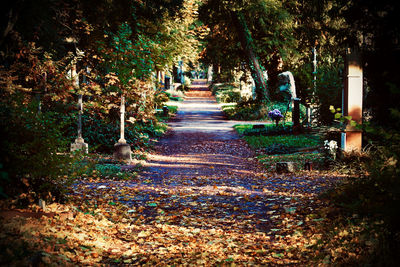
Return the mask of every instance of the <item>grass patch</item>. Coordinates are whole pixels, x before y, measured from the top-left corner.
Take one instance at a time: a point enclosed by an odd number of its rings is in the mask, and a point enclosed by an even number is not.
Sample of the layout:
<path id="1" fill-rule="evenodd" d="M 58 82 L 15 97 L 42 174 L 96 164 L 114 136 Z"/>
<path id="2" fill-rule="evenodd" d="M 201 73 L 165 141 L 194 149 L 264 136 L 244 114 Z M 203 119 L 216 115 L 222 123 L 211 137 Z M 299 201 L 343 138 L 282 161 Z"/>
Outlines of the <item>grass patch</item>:
<path id="1" fill-rule="evenodd" d="M 288 135 L 266 136 L 245 136 L 244 138 L 251 147 L 255 149 L 265 148 L 276 144 L 280 144 L 284 146 L 297 148 L 310 147 L 316 146 L 320 144 L 320 140 L 316 137 L 309 134 L 302 134 L 298 135 Z"/>

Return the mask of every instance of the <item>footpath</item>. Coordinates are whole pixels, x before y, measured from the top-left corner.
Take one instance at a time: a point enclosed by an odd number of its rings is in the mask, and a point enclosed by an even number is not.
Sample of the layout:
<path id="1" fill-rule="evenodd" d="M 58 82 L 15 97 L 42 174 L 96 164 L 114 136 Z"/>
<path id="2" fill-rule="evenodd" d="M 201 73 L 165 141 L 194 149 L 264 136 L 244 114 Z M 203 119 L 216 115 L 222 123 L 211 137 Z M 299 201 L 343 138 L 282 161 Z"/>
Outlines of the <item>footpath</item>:
<path id="1" fill-rule="evenodd" d="M 124 229 L 121 250 L 128 249 L 131 254 L 124 257 L 132 264 L 209 266 L 221 264 L 252 265 L 299 264 L 306 263 L 300 252 L 310 241 L 300 233 L 312 226 L 313 221 L 309 219 L 315 207 L 323 204 L 315 197 L 323 188 L 328 187 L 330 178 L 317 173 L 298 176 L 273 173 L 267 173 L 245 141 L 239 138 L 232 126 L 238 122 L 227 120 L 203 79 L 194 82 L 180 106 L 176 117 L 169 122 L 169 131 L 157 144 L 145 163 L 143 172 L 134 180 L 124 181 L 101 181 L 82 184 L 75 190 L 83 193 L 86 199 L 91 198 L 112 197 L 114 207 L 118 207 L 118 216 L 124 218 L 118 229 Z M 114 220 L 119 221 L 116 214 Z"/>

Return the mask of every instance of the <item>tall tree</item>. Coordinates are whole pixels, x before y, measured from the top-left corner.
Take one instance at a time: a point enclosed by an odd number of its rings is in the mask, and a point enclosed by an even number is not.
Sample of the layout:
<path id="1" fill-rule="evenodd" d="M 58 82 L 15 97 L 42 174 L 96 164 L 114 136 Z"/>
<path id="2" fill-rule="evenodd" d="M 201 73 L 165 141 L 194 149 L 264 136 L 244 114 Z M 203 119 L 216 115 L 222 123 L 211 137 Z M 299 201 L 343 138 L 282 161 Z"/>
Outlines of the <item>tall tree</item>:
<path id="1" fill-rule="evenodd" d="M 237 30 L 238 34 L 243 50 L 245 51 L 247 63 L 251 74 L 256 86 L 256 97 L 260 102 L 269 101 L 269 93 L 266 80 L 263 74 L 263 69 L 256 54 L 252 37 L 242 13 L 239 11 L 232 11 L 231 14 L 234 24 Z"/>
<path id="2" fill-rule="evenodd" d="M 200 9 L 200 17 L 206 25 L 211 29 L 208 38 L 209 41 L 204 54 L 206 61 L 212 62 L 232 69 L 243 61 L 248 63 L 248 67 L 256 84 L 256 93 L 259 101 L 266 99 L 270 96 L 273 89 L 266 86 L 263 73 L 263 64 L 269 75 L 271 73 L 277 74 L 277 64 L 272 64 L 278 58 L 285 58 L 288 50 L 293 48 L 292 29 L 292 19 L 289 13 L 282 6 L 282 2 L 275 0 L 251 0 L 233 1 L 207 0 Z M 223 39 L 224 41 L 218 43 L 218 39 Z"/>

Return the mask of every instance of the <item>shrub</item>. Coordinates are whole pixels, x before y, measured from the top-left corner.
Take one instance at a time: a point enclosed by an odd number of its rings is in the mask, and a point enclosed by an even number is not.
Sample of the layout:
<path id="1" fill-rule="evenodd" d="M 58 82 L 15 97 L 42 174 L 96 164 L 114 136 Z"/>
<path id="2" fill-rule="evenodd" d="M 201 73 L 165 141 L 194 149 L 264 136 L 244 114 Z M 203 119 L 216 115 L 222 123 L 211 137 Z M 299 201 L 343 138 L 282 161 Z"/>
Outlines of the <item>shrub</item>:
<path id="1" fill-rule="evenodd" d="M 83 130 L 82 133 L 85 142 L 89 144 L 89 149 L 91 152 L 108 153 L 113 153 L 114 149 L 114 144 L 117 143 L 120 137 L 120 121 L 112 121 L 97 114 L 90 114 L 84 113 L 82 117 Z M 166 128 L 162 122 L 154 122 L 150 120 L 145 122 L 141 121 L 137 121 L 133 123 L 129 122 L 125 122 L 125 138 L 132 147 L 134 149 L 146 148 L 150 145 L 152 137 L 160 137 L 165 132 Z M 73 142 L 76 137 L 76 114 L 72 115 L 64 115 L 63 119 L 70 122 L 66 127 L 66 135 L 65 135 L 69 142 Z M 172 112 L 175 110 L 171 107 Z"/>
<path id="2" fill-rule="evenodd" d="M 314 115 L 319 123 L 323 125 L 330 125 L 334 119 L 329 109 L 330 105 L 337 106 L 341 106 L 341 94 L 343 81 L 341 80 L 342 74 L 341 74 L 343 67 L 341 63 L 334 63 L 336 64 L 322 65 L 319 67 L 316 90 L 315 89 L 313 102 L 317 105 L 317 109 L 315 110 Z"/>
<path id="3" fill-rule="evenodd" d="M 64 121 L 59 120 L 59 114 L 54 112 L 38 113 L 37 108 L 38 103 L 33 102 L 29 107 L 21 105 L 17 107 L 9 105 L 3 102 L 0 108 L 0 129 L 2 138 L 0 148 L 2 157 L 1 162 L 2 166 L 0 184 L 2 195 L 15 196 L 23 192 L 31 192 L 34 198 L 53 198 L 62 199 L 64 193 L 66 189 L 65 185 L 69 182 L 64 176 L 72 159 L 69 155 L 65 153 L 69 147 L 69 143 L 63 136 L 62 132 Z"/>
<path id="4" fill-rule="evenodd" d="M 167 93 L 163 91 L 159 91 L 161 92 L 156 93 L 154 97 L 154 102 L 156 106 L 157 107 L 161 106 L 170 99 L 169 98 L 169 97 Z"/>

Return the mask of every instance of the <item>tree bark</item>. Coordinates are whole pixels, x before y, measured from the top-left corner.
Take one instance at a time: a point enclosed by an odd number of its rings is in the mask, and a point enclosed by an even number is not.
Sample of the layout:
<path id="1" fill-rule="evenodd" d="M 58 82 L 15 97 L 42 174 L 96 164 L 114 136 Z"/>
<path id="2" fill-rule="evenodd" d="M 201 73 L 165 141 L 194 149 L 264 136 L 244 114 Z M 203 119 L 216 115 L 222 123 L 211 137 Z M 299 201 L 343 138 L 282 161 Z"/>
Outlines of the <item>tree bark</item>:
<path id="1" fill-rule="evenodd" d="M 270 100 L 270 96 L 267 85 L 266 81 L 263 74 L 262 67 L 259 62 L 258 58 L 254 50 L 254 46 L 252 38 L 246 22 L 243 16 L 240 12 L 233 12 L 232 10 L 231 15 L 239 37 L 241 44 L 246 56 L 246 60 L 256 87 L 256 100 L 260 102 L 267 102 Z"/>

